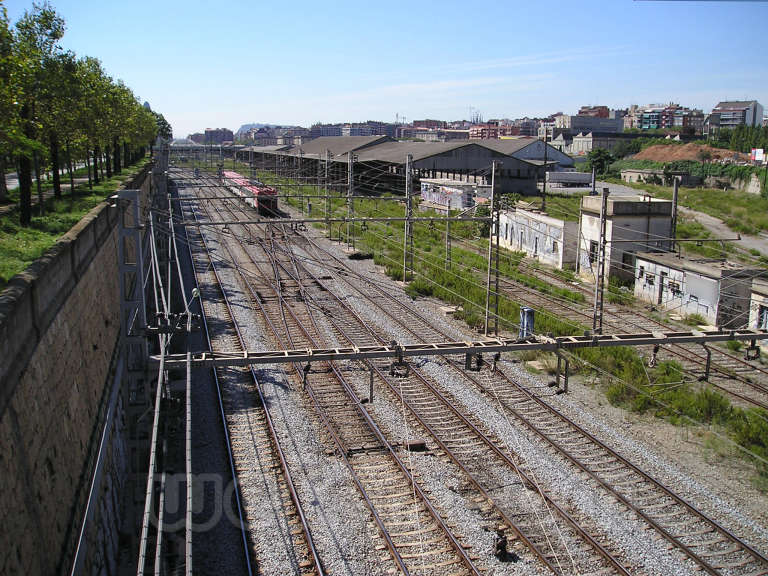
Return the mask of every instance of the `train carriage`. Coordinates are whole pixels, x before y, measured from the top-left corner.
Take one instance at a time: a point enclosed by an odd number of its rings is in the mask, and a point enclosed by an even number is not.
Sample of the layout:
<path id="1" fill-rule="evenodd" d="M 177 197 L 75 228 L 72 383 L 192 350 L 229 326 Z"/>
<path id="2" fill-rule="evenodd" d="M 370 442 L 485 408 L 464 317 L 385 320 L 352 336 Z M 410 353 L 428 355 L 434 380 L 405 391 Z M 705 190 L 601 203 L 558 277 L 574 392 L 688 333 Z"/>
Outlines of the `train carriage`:
<path id="1" fill-rule="evenodd" d="M 227 187 L 236 195 L 241 197 L 246 204 L 257 210 L 259 214 L 273 216 L 277 214 L 277 191 L 273 188 L 260 183 L 255 183 L 247 179 L 238 173 L 233 171 L 222 171 L 222 180 Z"/>

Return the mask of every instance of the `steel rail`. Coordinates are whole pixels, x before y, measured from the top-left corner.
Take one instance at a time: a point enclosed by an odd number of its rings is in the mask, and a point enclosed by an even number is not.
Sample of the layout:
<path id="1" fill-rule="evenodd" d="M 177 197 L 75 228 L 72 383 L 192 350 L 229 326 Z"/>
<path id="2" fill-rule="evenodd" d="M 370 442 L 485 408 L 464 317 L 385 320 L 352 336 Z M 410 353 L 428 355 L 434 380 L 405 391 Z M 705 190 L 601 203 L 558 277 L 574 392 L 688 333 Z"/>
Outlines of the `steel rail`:
<path id="1" fill-rule="evenodd" d="M 567 523 L 601 556 L 611 564 L 620 574 L 630 574 L 613 556 L 589 534 L 563 509 L 546 494 L 538 488 L 536 483 L 524 472 L 481 431 L 464 417 L 453 405 L 422 376 L 418 373 L 418 378 L 428 387 L 459 420 L 467 428 L 520 476 L 527 485 L 536 489 L 538 493 L 557 513 Z M 410 412 L 434 438 L 438 444 L 452 460 L 466 475 L 486 500 L 492 503 L 503 519 L 531 551 L 551 570 L 556 573 L 562 573 L 546 556 L 546 552 L 542 550 L 532 541 L 526 535 L 509 516 L 504 513 L 486 490 L 482 486 L 476 475 L 470 472 L 458 456 L 445 444 L 441 438 L 405 398 L 402 398 Z M 295 271 L 295 275 L 280 262 L 281 267 L 296 283 L 304 302 L 311 302 L 313 298 L 307 294 L 299 275 L 299 265 L 292 253 L 287 251 Z M 329 292 L 336 302 L 376 339 L 383 341 L 359 316 L 333 293 Z M 365 362 L 390 389 L 395 395 L 400 396 L 396 389 L 377 366 L 369 362 Z M 272 256 L 272 261 L 276 282 L 273 287 L 282 303 L 283 299 L 281 291 L 280 273 L 277 269 L 278 260 Z M 339 325 L 336 319 L 331 314 L 328 319 L 334 324 L 341 335 L 354 344 L 352 340 Z M 320 285 L 322 281 L 305 268 L 301 267 L 313 281 Z M 269 254 L 275 255 L 274 237 L 269 239 L 272 244 L 271 250 L 264 249 Z M 281 313 L 284 317 L 286 306 L 281 307 Z M 302 325 L 294 315 L 297 325 Z M 358 402 L 356 395 L 352 392 L 354 400 Z M 292 310 L 288 308 L 289 312 L 293 314 Z"/>
<path id="2" fill-rule="evenodd" d="M 432 504 L 416 482 L 407 468 L 368 413 L 362 406 L 357 396 L 334 364 L 329 363 L 330 368 L 350 399 L 352 399 L 359 414 L 382 444 L 399 469 L 414 488 L 433 519 L 446 536 L 460 559 L 473 574 L 479 574 L 473 563 Z M 367 504 L 396 562 L 405 575 L 410 573 L 389 533 L 346 454 L 347 450 L 324 409 L 314 395 L 310 384 L 306 387 L 324 423 L 328 428 L 341 456 L 350 471 L 356 486 Z M 302 330 L 308 340 L 313 341 L 312 337 L 285 301 L 280 289 L 280 283 L 275 284 L 270 282 L 271 288 L 276 294 L 281 304 L 280 311 L 289 338 L 291 337 L 285 316 L 285 309 L 289 312 L 297 326 Z M 239 264 L 235 263 L 235 268 L 240 274 L 253 299 L 259 306 L 276 339 L 281 340 L 278 332 L 264 306 L 263 301 L 253 289 L 247 278 L 242 272 Z M 298 375 L 301 376 L 301 368 L 297 363 L 292 366 Z M 309 316 L 314 326 L 315 319 L 308 310 Z M 270 251 L 264 248 L 265 253 L 270 256 Z M 232 262 L 235 261 L 230 251 Z M 241 246 L 246 254 L 245 246 Z M 252 259 L 253 263 L 258 267 L 257 263 Z M 272 264 L 274 269 L 275 263 L 273 259 Z"/>
<path id="3" fill-rule="evenodd" d="M 269 435 L 281 466 L 282 472 L 286 482 L 292 502 L 297 511 L 309 552 L 317 575 L 324 576 L 325 573 L 312 537 L 310 528 L 299 499 L 288 465 L 283 449 L 279 442 L 272 418 L 259 381 L 253 367 L 249 367 L 249 373 L 256 386 L 269 430 Z M 227 426 L 222 393 L 218 377 L 214 370 L 219 406 L 230 458 L 230 465 L 233 476 L 239 516 L 242 529 L 249 574 L 251 573 L 249 550 L 247 544 L 246 532 L 234 465 L 234 459 L 232 455 L 229 432 Z M 241 346 L 245 349 L 245 343 L 238 324 L 235 319 L 230 301 L 223 288 L 218 269 L 211 255 L 204 236 L 200 234 L 201 242 L 217 282 L 237 336 Z M 210 349 L 211 345 L 210 332 L 204 315 L 205 330 Z M 191 245 L 187 244 L 192 259 Z M 196 220 L 198 217 L 193 213 Z"/>
<path id="4" fill-rule="evenodd" d="M 216 389 L 220 415 L 223 429 L 229 464 L 234 486 L 234 492 L 246 565 L 249 576 L 253 574 L 250 557 L 250 553 L 248 545 L 246 524 L 244 519 L 238 479 L 234 463 L 234 459 L 228 427 L 227 427 L 220 382 L 216 368 L 211 369 Z M 200 298 L 202 325 L 209 351 L 213 349 L 204 301 Z M 194 267 L 194 258 L 186 227 L 184 228 L 185 242 L 192 267 L 192 276 L 195 287 L 199 292 L 199 285 Z"/>
<path id="5" fill-rule="evenodd" d="M 699 520 L 712 526 L 714 530 L 744 550 L 768 572 L 768 558 L 740 539 L 716 521 L 706 515 L 626 459 L 554 407 L 544 401 L 500 372 L 502 378 L 525 396 L 559 419 L 635 473 L 658 490 L 684 508 Z M 586 466 L 582 462 L 540 430 L 526 417 L 506 401 L 499 399 L 500 403 L 529 429 L 591 477 L 628 507 L 639 515 L 665 538 L 676 546 L 708 573 L 714 575 L 721 574 L 690 548 L 694 547 L 685 544 L 654 520 Z M 370 298 L 371 305 L 377 307 L 414 336 L 419 337 L 412 327 L 402 321 L 388 309 L 377 304 Z M 442 331 L 421 314 L 409 309 L 410 317 L 416 316 L 421 322 L 438 335 L 445 336 Z M 396 299 L 363 276 L 357 274 L 347 267 L 348 270 L 388 299 L 402 306 Z M 480 389 L 489 392 L 486 387 L 470 374 L 449 363 L 453 369 L 471 381 Z M 312 242 L 316 248 L 333 257 L 331 253 Z M 367 295 L 358 289 L 363 297 Z"/>
<path id="6" fill-rule="evenodd" d="M 538 484 L 524 471 L 482 431 L 465 417 L 445 395 L 440 391 L 416 368 L 411 367 L 411 371 L 424 386 L 467 428 L 492 452 L 521 477 L 526 485 L 537 492 L 545 502 L 589 544 L 596 552 L 610 563 L 619 573 L 629 575 L 628 571 L 619 561 L 576 522 L 573 517 L 547 494 L 539 488 Z M 481 484 L 476 473 L 471 472 L 464 463 L 433 428 L 392 383 L 378 366 L 366 360 L 365 364 L 377 374 L 395 396 L 403 401 L 413 416 L 429 433 L 440 447 L 467 476 L 475 487 L 487 501 L 493 503 L 495 509 L 526 546 L 556 574 L 562 571 L 553 565 L 546 555 L 501 508 L 495 500 Z M 332 292 L 328 291 L 335 301 L 367 331 L 371 337 L 383 343 L 384 339 L 350 307 Z M 343 329 L 334 315 L 329 315 L 328 319 L 345 339 L 354 344 L 352 337 Z M 321 284 L 321 280 L 304 267 L 304 269 L 315 282 Z"/>
<path id="7" fill-rule="evenodd" d="M 592 315 L 584 311 L 546 296 L 537 291 L 522 284 L 508 279 L 499 280 L 507 286 L 513 286 L 515 290 L 523 290 L 546 302 L 555 302 L 559 306 L 591 321 Z M 677 357 L 689 361 L 693 361 L 697 367 L 701 368 L 705 362 L 705 357 L 696 351 L 680 347 L 681 342 L 659 342 L 659 344 L 668 345 L 667 351 Z M 734 379 L 759 393 L 768 395 L 768 388 L 729 371 L 714 362 L 710 365 L 712 370 L 720 374 L 724 380 Z M 719 383 L 710 381 L 709 384 L 721 391 L 745 402 L 768 410 L 768 401 L 760 400 L 731 389 Z M 606 315 L 608 318 L 607 325 L 617 327 L 620 333 L 627 333 L 618 321 L 610 318 L 610 315 Z M 519 293 L 505 291 L 504 293 L 519 300 Z M 754 369 L 768 375 L 768 371 L 764 371 L 745 362 L 740 361 Z M 664 324 L 656 323 L 661 327 L 667 328 Z M 555 316 L 552 312 L 545 311 L 545 313 Z"/>

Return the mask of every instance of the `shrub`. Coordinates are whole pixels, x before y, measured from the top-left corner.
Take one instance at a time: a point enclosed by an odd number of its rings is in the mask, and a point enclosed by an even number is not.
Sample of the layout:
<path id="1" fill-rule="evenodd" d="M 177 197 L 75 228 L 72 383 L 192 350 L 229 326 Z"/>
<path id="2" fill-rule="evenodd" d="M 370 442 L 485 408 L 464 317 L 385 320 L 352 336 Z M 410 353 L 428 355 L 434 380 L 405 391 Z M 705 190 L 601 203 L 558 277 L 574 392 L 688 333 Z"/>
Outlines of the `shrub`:
<path id="1" fill-rule="evenodd" d="M 692 313 L 685 316 L 683 322 L 687 325 L 692 326 L 696 326 L 706 324 L 707 321 L 705 317 L 700 314 L 696 313 Z"/>

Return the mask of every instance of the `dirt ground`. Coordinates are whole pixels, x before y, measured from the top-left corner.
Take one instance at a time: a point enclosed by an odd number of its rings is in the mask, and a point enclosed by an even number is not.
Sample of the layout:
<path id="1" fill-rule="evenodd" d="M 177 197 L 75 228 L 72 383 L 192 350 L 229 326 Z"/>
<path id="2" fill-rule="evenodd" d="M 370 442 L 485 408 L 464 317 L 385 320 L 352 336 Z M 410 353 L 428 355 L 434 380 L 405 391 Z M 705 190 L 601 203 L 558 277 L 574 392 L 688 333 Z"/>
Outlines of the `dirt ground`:
<path id="1" fill-rule="evenodd" d="M 712 159 L 731 159 L 736 158 L 742 161 L 746 161 L 749 159 L 747 155 L 729 150 L 718 148 L 714 148 L 706 145 L 695 143 L 689 143 L 681 145 L 675 144 L 650 146 L 632 157 L 632 159 L 665 162 L 684 160 L 701 161 L 701 153 L 708 151 Z"/>

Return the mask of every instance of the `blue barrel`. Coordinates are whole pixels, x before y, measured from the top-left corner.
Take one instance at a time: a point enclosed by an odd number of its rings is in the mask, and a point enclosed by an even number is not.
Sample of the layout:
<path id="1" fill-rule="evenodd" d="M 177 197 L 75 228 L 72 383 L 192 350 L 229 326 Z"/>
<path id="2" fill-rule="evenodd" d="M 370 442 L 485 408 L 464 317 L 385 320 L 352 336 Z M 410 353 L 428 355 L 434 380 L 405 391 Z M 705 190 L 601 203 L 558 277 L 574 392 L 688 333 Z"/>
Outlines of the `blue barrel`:
<path id="1" fill-rule="evenodd" d="M 534 335 L 534 309 L 524 306 L 520 306 L 520 313 L 519 339 L 525 339 Z"/>

